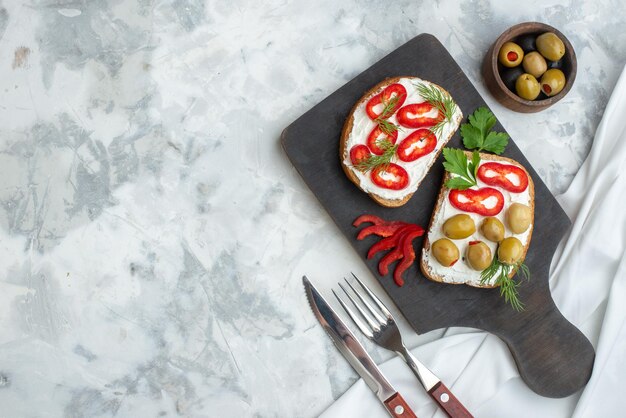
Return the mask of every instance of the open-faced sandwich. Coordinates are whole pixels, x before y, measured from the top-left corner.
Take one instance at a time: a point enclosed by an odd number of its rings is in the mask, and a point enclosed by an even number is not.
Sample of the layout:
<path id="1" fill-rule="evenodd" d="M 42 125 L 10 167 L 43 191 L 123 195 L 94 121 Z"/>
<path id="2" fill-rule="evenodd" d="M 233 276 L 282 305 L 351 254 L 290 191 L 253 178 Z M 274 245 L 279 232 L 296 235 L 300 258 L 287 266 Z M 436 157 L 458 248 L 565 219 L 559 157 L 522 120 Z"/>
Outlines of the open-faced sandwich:
<path id="1" fill-rule="evenodd" d="M 419 78 L 406 76 L 386 79 L 369 90 L 355 105 L 346 121 L 341 135 L 340 156 L 342 167 L 349 179 L 382 206 L 395 207 L 405 204 L 415 192 L 444 146 L 456 132 L 463 117 L 461 111 L 448 92 L 438 85 Z"/>
<path id="2" fill-rule="evenodd" d="M 440 282 L 490 288 L 501 286 L 501 292 L 514 307 L 521 308 L 521 304 L 517 298 L 517 284 L 511 279 L 519 271 L 528 276 L 527 268 L 523 263 L 532 236 L 534 216 L 534 187 L 532 179 L 522 165 L 511 159 L 490 154 L 465 152 L 457 149 L 444 149 L 446 171 L 438 198 L 424 242 L 421 261 L 421 270 L 428 279 Z"/>

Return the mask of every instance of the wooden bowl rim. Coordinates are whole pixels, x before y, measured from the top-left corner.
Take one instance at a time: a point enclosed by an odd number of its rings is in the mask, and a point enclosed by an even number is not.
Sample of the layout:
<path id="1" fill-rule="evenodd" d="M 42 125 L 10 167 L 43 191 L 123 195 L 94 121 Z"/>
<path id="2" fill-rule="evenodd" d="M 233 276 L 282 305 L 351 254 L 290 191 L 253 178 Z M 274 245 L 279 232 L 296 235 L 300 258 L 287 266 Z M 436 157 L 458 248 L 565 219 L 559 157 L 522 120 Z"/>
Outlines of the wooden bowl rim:
<path id="1" fill-rule="evenodd" d="M 547 107 L 561 100 L 570 90 L 576 78 L 577 68 L 576 56 L 573 47 L 567 37 L 557 29 L 547 24 L 540 22 L 523 22 L 512 26 L 502 33 L 496 40 L 493 45 L 490 64 L 494 78 L 498 86 L 505 95 L 516 102 L 532 108 L 538 108 Z M 502 80 L 498 68 L 498 53 L 502 45 L 506 42 L 518 36 L 539 31 L 554 32 L 564 42 L 566 49 L 565 57 L 571 66 L 570 74 L 562 91 L 556 95 L 542 100 L 527 100 L 520 97 L 508 89 Z"/>

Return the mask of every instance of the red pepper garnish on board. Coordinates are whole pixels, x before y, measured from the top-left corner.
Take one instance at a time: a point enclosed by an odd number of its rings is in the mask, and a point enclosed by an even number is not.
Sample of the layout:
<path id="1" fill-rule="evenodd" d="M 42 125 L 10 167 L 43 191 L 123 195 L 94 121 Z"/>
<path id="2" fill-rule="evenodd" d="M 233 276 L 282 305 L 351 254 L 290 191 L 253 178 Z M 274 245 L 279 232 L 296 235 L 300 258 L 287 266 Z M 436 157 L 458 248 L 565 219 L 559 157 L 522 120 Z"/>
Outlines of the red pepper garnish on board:
<path id="1" fill-rule="evenodd" d="M 380 125 L 376 125 L 370 133 L 367 138 L 367 144 L 369 148 L 374 154 L 378 155 L 382 155 L 385 151 L 378 144 L 378 142 L 386 140 L 394 144 L 396 143 L 398 135 L 398 131 L 396 130 L 390 133 L 391 134 L 386 133 L 381 129 Z"/>
<path id="2" fill-rule="evenodd" d="M 366 105 L 366 112 L 372 120 L 378 119 L 380 117 L 387 120 L 396 110 L 402 106 L 407 96 L 407 92 L 403 85 L 396 83 L 388 86 L 380 93 L 370 99 Z M 384 107 L 384 103 L 390 103 L 390 100 L 397 97 L 397 100 L 393 107 L 388 109 L 384 115 L 381 115 Z M 383 104 L 379 112 L 375 110 L 376 106 Z"/>
<path id="3" fill-rule="evenodd" d="M 394 163 L 390 163 L 385 165 L 380 165 L 371 170 L 370 176 L 373 182 L 380 187 L 395 190 L 400 190 L 406 187 L 409 183 L 409 179 L 408 174 L 404 168 Z"/>
<path id="4" fill-rule="evenodd" d="M 420 228 L 408 232 L 404 235 L 400 243 L 402 247 L 403 258 L 397 265 L 393 273 L 394 282 L 399 286 L 403 286 L 404 282 L 402 275 L 411 265 L 415 260 L 415 253 L 412 242 L 416 238 L 424 234 L 424 230 Z"/>
<path id="5" fill-rule="evenodd" d="M 486 184 L 493 186 L 498 186 L 515 193 L 522 193 L 528 186 L 528 177 L 524 170 L 517 166 L 509 164 L 503 164 L 496 162 L 487 162 L 479 166 L 477 175 L 480 180 Z M 507 177 L 508 174 L 514 176 L 518 179 L 517 184 Z"/>
<path id="6" fill-rule="evenodd" d="M 380 259 L 378 266 L 378 271 L 383 276 L 388 274 L 390 264 L 398 260 L 403 259 L 396 267 L 394 271 L 394 281 L 398 286 L 402 286 L 404 282 L 402 275 L 406 270 L 415 260 L 415 253 L 412 242 L 415 238 L 424 234 L 424 229 L 418 225 L 398 221 L 394 222 L 382 221 L 384 222 L 369 226 L 360 231 L 356 238 L 360 240 L 374 233 L 385 238 L 371 246 L 366 257 L 370 259 L 380 251 L 391 250 Z M 353 225 L 359 225 L 368 221 L 377 222 L 382 219 L 371 215 L 362 215 L 354 221 Z"/>
<path id="7" fill-rule="evenodd" d="M 431 104 L 427 102 L 420 103 L 410 104 L 399 109 L 397 115 L 397 119 L 400 124 L 401 125 L 407 128 L 418 128 L 434 126 L 445 118 L 442 112 Z M 424 116 L 430 113 L 434 110 L 437 110 L 437 116 Z"/>
<path id="8" fill-rule="evenodd" d="M 389 272 L 389 266 L 394 262 L 398 260 L 402 259 L 403 255 L 401 249 L 403 248 L 399 245 L 393 249 L 386 254 L 380 261 L 378 267 L 379 274 L 382 276 L 386 276 Z"/>
<path id="9" fill-rule="evenodd" d="M 388 237 L 394 234 L 401 228 L 407 224 L 403 222 L 389 222 L 381 224 L 368 226 L 362 229 L 357 236 L 357 240 L 361 240 L 372 234 L 382 237 Z"/>
<path id="10" fill-rule="evenodd" d="M 382 239 L 376 243 L 371 246 L 367 254 L 367 258 L 370 259 L 374 257 L 378 252 L 388 250 L 397 246 L 398 246 L 400 238 L 407 232 L 420 228 L 418 225 L 410 224 L 406 224 L 405 226 L 398 230 L 392 235 L 388 237 Z"/>
<path id="11" fill-rule="evenodd" d="M 494 216 L 501 212 L 504 205 L 504 198 L 501 192 L 495 188 L 485 187 L 477 190 L 471 189 L 464 190 L 452 189 L 449 194 L 449 199 L 452 205 L 458 209 L 467 212 L 471 212 L 486 216 Z"/>
<path id="12" fill-rule="evenodd" d="M 365 145 L 357 145 L 353 146 L 350 150 L 350 159 L 353 165 L 356 166 L 361 163 L 366 161 L 371 155 L 369 148 Z"/>
<path id="13" fill-rule="evenodd" d="M 398 158 L 403 161 L 408 162 L 414 161 L 432 152 L 436 148 L 437 142 L 435 134 L 428 129 L 418 129 L 406 137 L 399 145 L 397 151 Z"/>
<path id="14" fill-rule="evenodd" d="M 382 224 L 386 222 L 381 218 L 377 216 L 368 214 L 365 214 L 360 216 L 353 222 L 353 227 L 357 227 L 364 223 L 371 223 L 375 225 Z"/>

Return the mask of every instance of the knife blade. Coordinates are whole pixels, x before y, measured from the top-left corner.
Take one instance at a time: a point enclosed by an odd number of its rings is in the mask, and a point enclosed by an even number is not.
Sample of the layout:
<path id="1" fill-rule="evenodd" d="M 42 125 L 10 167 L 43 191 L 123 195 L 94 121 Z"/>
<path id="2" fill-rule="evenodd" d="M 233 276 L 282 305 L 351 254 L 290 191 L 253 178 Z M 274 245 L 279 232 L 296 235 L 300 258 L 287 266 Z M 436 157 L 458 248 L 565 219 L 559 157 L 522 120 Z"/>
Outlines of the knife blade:
<path id="1" fill-rule="evenodd" d="M 354 335 L 305 275 L 303 277 L 303 283 L 308 301 L 314 314 L 335 345 L 381 402 L 389 414 L 395 418 L 417 418 L 404 399 L 385 378 L 377 366 Z"/>

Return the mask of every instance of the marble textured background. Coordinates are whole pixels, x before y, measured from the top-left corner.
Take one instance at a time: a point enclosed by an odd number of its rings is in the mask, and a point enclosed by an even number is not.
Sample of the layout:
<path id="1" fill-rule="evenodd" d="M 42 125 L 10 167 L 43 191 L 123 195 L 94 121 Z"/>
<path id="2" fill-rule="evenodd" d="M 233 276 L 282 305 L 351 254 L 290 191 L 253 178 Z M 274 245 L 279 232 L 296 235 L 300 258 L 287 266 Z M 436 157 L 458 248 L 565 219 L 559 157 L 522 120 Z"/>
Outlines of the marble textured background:
<path id="1" fill-rule="evenodd" d="M 442 41 L 481 92 L 485 92 L 479 72 L 482 56 L 496 36 L 510 25 L 529 19 L 552 23 L 569 36 L 579 57 L 579 76 L 568 97 L 548 111 L 523 117 L 499 106 L 485 93 L 488 102 L 555 195 L 565 190 L 586 155 L 610 92 L 626 59 L 625 4 L 618 0 L 534 0 L 523 2 L 449 0 L 381 2 L 351 0 L 342 2 L 155 0 L 98 1 L 60 0 L 0 1 L 0 417 L 313 417 L 357 379 L 312 317 L 302 293 L 300 278 L 305 272 L 325 290 L 351 269 L 376 284 L 285 158 L 278 141 L 281 130 L 302 113 L 390 51 L 422 32 L 432 32 Z M 410 339 L 416 344 L 440 336 L 441 331 Z M 366 344 L 377 361 L 390 355 Z"/>

